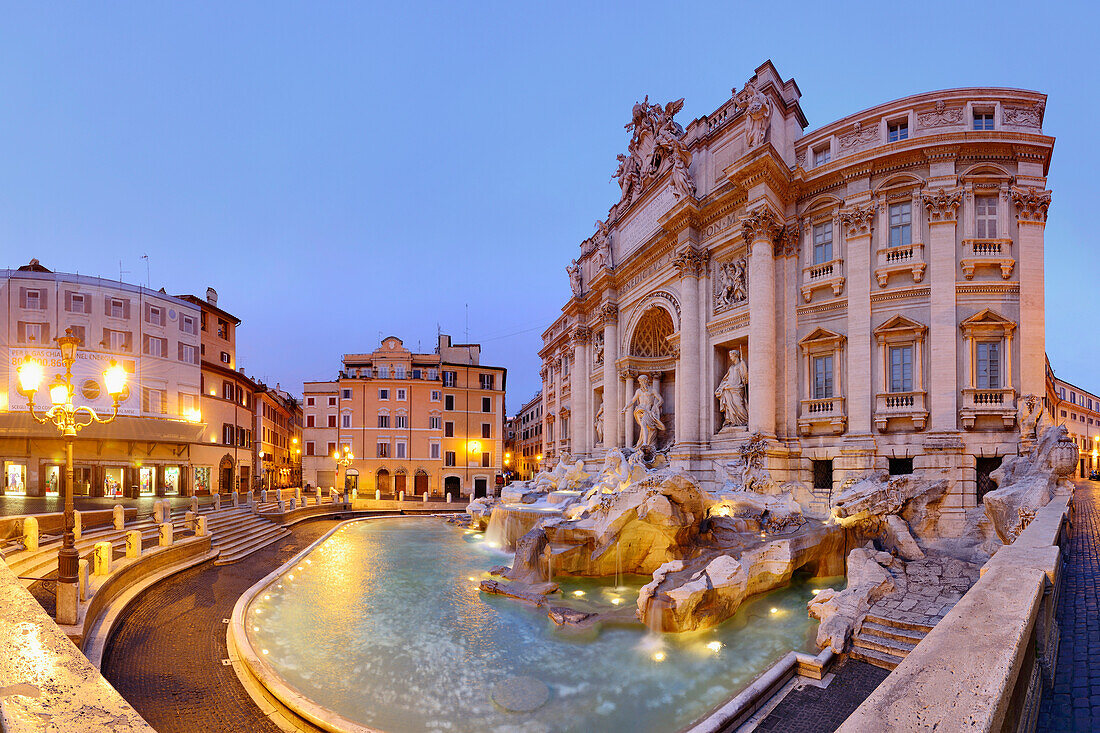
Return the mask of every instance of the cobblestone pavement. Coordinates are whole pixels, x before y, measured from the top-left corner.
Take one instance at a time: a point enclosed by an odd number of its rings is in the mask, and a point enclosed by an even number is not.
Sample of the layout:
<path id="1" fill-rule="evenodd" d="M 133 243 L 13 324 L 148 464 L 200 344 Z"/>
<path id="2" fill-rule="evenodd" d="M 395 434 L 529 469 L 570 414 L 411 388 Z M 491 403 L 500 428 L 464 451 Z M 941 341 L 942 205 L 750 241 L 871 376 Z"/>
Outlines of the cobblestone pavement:
<path id="1" fill-rule="evenodd" d="M 899 561 L 892 562 L 888 570 L 895 576 L 897 591 L 881 599 L 871 607 L 870 614 L 899 621 L 935 626 L 953 607 L 979 578 L 980 566 L 947 557 L 927 557 L 921 560 L 903 563 Z"/>
<path id="2" fill-rule="evenodd" d="M 1044 690 L 1038 725 L 1039 731 L 1095 731 L 1100 729 L 1100 616 L 1098 612 L 1098 591 L 1100 584 L 1100 483 L 1079 481 L 1073 498 L 1072 525 L 1068 542 L 1065 546 L 1063 583 L 1057 611 L 1060 635 L 1054 690 Z"/>
<path id="3" fill-rule="evenodd" d="M 822 688 L 808 684 L 799 689 L 792 690 L 761 722 L 755 730 L 782 733 L 830 733 L 838 728 L 844 721 L 874 690 L 890 673 L 886 670 L 857 660 L 847 659 L 838 664 L 834 671 L 834 677 L 827 688 Z"/>
<path id="4" fill-rule="evenodd" d="M 209 563 L 182 572 L 154 586 L 131 606 L 108 643 L 102 667 L 103 674 L 159 733 L 228 733 L 278 731 L 277 727 L 262 715 L 238 680 L 232 667 L 221 664 L 227 656 L 225 619 L 230 617 L 234 604 L 245 590 L 337 524 L 335 520 L 317 520 L 293 526 L 291 535 L 235 564 L 217 567 Z"/>

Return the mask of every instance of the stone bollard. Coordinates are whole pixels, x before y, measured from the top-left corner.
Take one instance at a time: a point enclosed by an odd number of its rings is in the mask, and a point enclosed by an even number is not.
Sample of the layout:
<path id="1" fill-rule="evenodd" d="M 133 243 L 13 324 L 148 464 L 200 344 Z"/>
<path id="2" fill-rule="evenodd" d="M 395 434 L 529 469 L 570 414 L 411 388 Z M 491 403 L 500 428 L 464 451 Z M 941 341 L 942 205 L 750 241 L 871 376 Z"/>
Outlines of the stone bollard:
<path id="1" fill-rule="evenodd" d="M 221 498 L 220 494 L 215 494 L 213 498 L 213 505 L 215 511 L 219 511 L 221 507 Z"/>
<path id="2" fill-rule="evenodd" d="M 277 508 L 279 513 L 283 513 L 285 511 L 285 507 L 284 502 L 280 497 L 277 501 Z"/>
<path id="3" fill-rule="evenodd" d="M 207 516 L 199 516 L 196 521 L 195 536 L 207 536 Z"/>
<path id="4" fill-rule="evenodd" d="M 252 506 L 254 502 L 254 496 L 251 491 L 246 494 L 246 503 L 248 506 Z M 234 505 L 236 506 L 236 501 Z"/>
<path id="5" fill-rule="evenodd" d="M 198 496 L 192 496 L 190 502 L 190 509 L 192 513 L 198 514 L 199 509 Z"/>
<path id="6" fill-rule="evenodd" d="M 123 506 L 120 504 L 115 504 L 113 508 L 113 518 L 114 528 L 117 532 L 123 530 L 125 522 L 125 512 Z"/>
<path id="7" fill-rule="evenodd" d="M 27 550 L 32 552 L 39 550 L 39 529 L 38 520 L 32 516 L 28 516 L 23 521 L 23 533 L 24 543 Z"/>
<path id="8" fill-rule="evenodd" d="M 260 494 L 260 501 L 266 503 L 268 500 L 268 495 L 267 490 L 262 490 Z"/>
<path id="9" fill-rule="evenodd" d="M 294 491 L 294 496 L 295 500 L 300 501 L 301 499 L 301 489 L 299 488 L 295 488 Z"/>
<path id="10" fill-rule="evenodd" d="M 292 511 L 296 509 L 297 503 L 297 499 L 293 497 L 289 499 L 289 507 L 290 511 Z"/>
<path id="11" fill-rule="evenodd" d="M 138 558 L 142 555 L 143 543 L 142 534 L 140 530 L 130 530 L 126 536 L 126 557 L 130 559 Z"/>
<path id="12" fill-rule="evenodd" d="M 423 502 L 425 502 L 426 503 L 428 501 L 429 497 L 428 493 L 426 492 L 423 496 Z"/>
<path id="13" fill-rule="evenodd" d="M 160 524 L 168 521 L 170 510 L 166 501 L 160 500 L 156 500 L 154 503 L 153 517 L 155 523 Z"/>
<path id="14" fill-rule="evenodd" d="M 446 503 L 451 503 L 451 493 L 447 492 L 445 496 L 446 500 Z"/>
<path id="15" fill-rule="evenodd" d="M 159 530 L 159 546 L 164 547 L 171 546 L 173 543 L 173 525 L 169 522 L 167 522 L 158 524 Z"/>
<path id="16" fill-rule="evenodd" d="M 405 499 L 405 493 L 406 492 L 403 491 L 399 492 L 399 501 L 404 503 Z"/>
<path id="17" fill-rule="evenodd" d="M 105 576 L 110 574 L 113 552 L 113 548 L 111 542 L 105 541 L 95 543 L 94 550 L 94 575 L 99 576 Z"/>
<path id="18" fill-rule="evenodd" d="M 375 494 L 375 498 L 376 500 L 380 500 L 381 496 L 381 494 L 380 490 L 376 489 Z"/>
<path id="19" fill-rule="evenodd" d="M 194 530 L 196 517 L 196 513 L 191 511 L 186 511 L 184 519 L 184 527 Z"/>
<path id="20" fill-rule="evenodd" d="M 353 489 L 351 493 L 351 498 L 353 499 L 357 499 L 357 489 Z"/>
<path id="21" fill-rule="evenodd" d="M 88 597 L 89 573 L 89 563 L 87 559 L 80 559 L 78 562 L 78 585 L 79 601 L 86 602 Z"/>
<path id="22" fill-rule="evenodd" d="M 240 504 L 240 495 L 236 492 L 232 492 L 231 497 L 231 502 L 233 507 L 238 507 Z M 251 493 L 246 496 L 246 503 L 251 503 Z"/>
<path id="23" fill-rule="evenodd" d="M 82 534 L 82 519 L 80 511 L 74 511 L 74 526 L 73 530 L 74 536 L 74 541 L 80 541 Z"/>

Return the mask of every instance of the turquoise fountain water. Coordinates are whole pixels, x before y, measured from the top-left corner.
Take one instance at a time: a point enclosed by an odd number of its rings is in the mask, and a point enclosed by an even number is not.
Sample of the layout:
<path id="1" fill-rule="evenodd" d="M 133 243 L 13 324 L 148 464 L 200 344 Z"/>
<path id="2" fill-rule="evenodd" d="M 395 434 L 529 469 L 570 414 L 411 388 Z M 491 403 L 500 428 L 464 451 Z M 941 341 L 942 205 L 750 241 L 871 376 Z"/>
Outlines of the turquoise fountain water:
<path id="1" fill-rule="evenodd" d="M 637 624 L 607 625 L 597 634 L 576 635 L 558 629 L 542 611 L 477 590 L 487 568 L 507 562 L 511 557 L 489 546 L 480 533 L 459 530 L 438 519 L 388 519 L 348 523 L 257 596 L 246 613 L 249 642 L 286 682 L 311 700 L 352 720 L 387 731 L 668 731 L 683 727 L 734 694 L 790 649 L 812 651 L 816 623 L 807 617 L 806 602 L 812 596 L 810 583 L 804 580 L 746 603 L 733 619 L 715 629 L 694 634 L 658 635 Z M 561 579 L 564 600 L 576 607 L 609 611 L 633 607 L 645 577 L 625 575 L 622 580 Z M 490 696 L 494 685 L 517 676 L 535 677 L 550 687 L 549 701 L 533 713 L 510 713 L 497 707 Z"/>

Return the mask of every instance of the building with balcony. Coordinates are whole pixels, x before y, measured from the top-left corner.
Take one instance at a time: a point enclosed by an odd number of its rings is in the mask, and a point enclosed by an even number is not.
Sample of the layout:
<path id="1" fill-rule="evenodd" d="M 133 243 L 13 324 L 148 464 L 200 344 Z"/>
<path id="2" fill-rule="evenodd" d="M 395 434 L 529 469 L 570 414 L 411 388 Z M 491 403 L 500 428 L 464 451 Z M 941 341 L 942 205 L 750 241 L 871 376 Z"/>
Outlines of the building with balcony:
<path id="1" fill-rule="evenodd" d="M 1046 419 L 1055 424 L 1065 426 L 1070 436 L 1080 449 L 1078 476 L 1083 479 L 1089 477 L 1093 471 L 1100 471 L 1100 397 L 1056 376 L 1048 361 L 1047 366 Z"/>
<path id="2" fill-rule="evenodd" d="M 411 353 L 398 337 L 388 337 L 371 353 L 345 354 L 337 380 L 303 384 L 303 481 L 309 485 L 329 487 L 342 478 L 345 487 L 367 494 L 419 496 L 483 496 L 492 494 L 503 479 L 505 368 L 481 365 L 479 344 L 451 344 L 450 337 L 441 334 L 434 354 Z M 347 446 L 355 460 L 337 476 L 332 453 Z"/>
<path id="3" fill-rule="evenodd" d="M 260 382 L 256 389 L 254 442 L 255 450 L 253 460 L 261 488 L 280 488 L 301 486 L 301 463 L 302 409 L 298 400 L 282 389 L 278 383 L 273 389 Z"/>
<path id="4" fill-rule="evenodd" d="M 634 446 L 640 433 L 627 407 L 644 373 L 662 399 L 656 445 L 676 464 L 705 477 L 756 434 L 766 439 L 766 463 L 775 481 L 801 480 L 826 504 L 845 484 L 875 470 L 950 477 L 954 485 L 945 504 L 945 523 L 961 531 L 964 512 L 979 500 L 977 487 L 1004 457 L 1018 451 L 1018 403 L 1023 396 L 1044 394 L 1044 229 L 1051 197 L 1046 179 L 1055 140 L 1043 132 L 1045 94 L 1004 88 L 966 88 L 923 93 L 878 105 L 807 132 L 797 84 L 766 63 L 713 112 L 681 126 L 674 118 L 683 102 L 635 104 L 627 153 L 618 157 L 621 196 L 567 269 L 573 294 L 542 336 L 543 436 L 547 461 L 565 452 L 595 464 L 611 446 Z"/>
<path id="5" fill-rule="evenodd" d="M 513 434 L 511 460 L 515 480 L 530 480 L 539 470 L 543 454 L 542 433 L 542 394 L 540 390 L 523 405 L 511 421 Z"/>

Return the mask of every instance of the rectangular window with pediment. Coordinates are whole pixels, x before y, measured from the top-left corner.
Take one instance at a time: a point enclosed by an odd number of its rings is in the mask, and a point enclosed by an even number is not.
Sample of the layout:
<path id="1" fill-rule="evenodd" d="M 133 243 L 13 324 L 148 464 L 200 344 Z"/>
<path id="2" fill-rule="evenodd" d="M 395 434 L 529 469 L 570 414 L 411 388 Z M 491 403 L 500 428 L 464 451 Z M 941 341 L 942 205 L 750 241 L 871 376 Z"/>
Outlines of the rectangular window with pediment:
<path id="1" fill-rule="evenodd" d="M 896 393 L 913 391 L 913 347 L 909 344 L 899 346 L 890 346 L 889 351 L 889 380 L 890 392 Z"/>
<path id="2" fill-rule="evenodd" d="M 889 247 L 906 247 L 912 243 L 911 231 L 912 227 L 911 202 L 904 202 L 890 205 L 888 210 L 889 220 Z"/>
<path id="3" fill-rule="evenodd" d="M 832 246 L 833 240 L 832 221 L 827 221 L 813 226 L 813 264 L 822 264 L 833 260 L 833 253 Z"/>
<path id="4" fill-rule="evenodd" d="M 813 391 L 813 399 L 819 399 L 830 398 L 834 396 L 833 359 L 833 355 L 817 356 L 813 360 L 813 372 L 814 376 Z"/>
<path id="5" fill-rule="evenodd" d="M 1001 346 L 1000 341 L 978 341 L 976 345 L 976 364 L 975 377 L 977 382 L 975 386 L 980 389 L 998 389 L 1002 386 L 1000 358 Z"/>
<path id="6" fill-rule="evenodd" d="M 975 196 L 975 236 L 980 239 L 991 239 L 998 237 L 998 200 L 996 196 Z"/>

